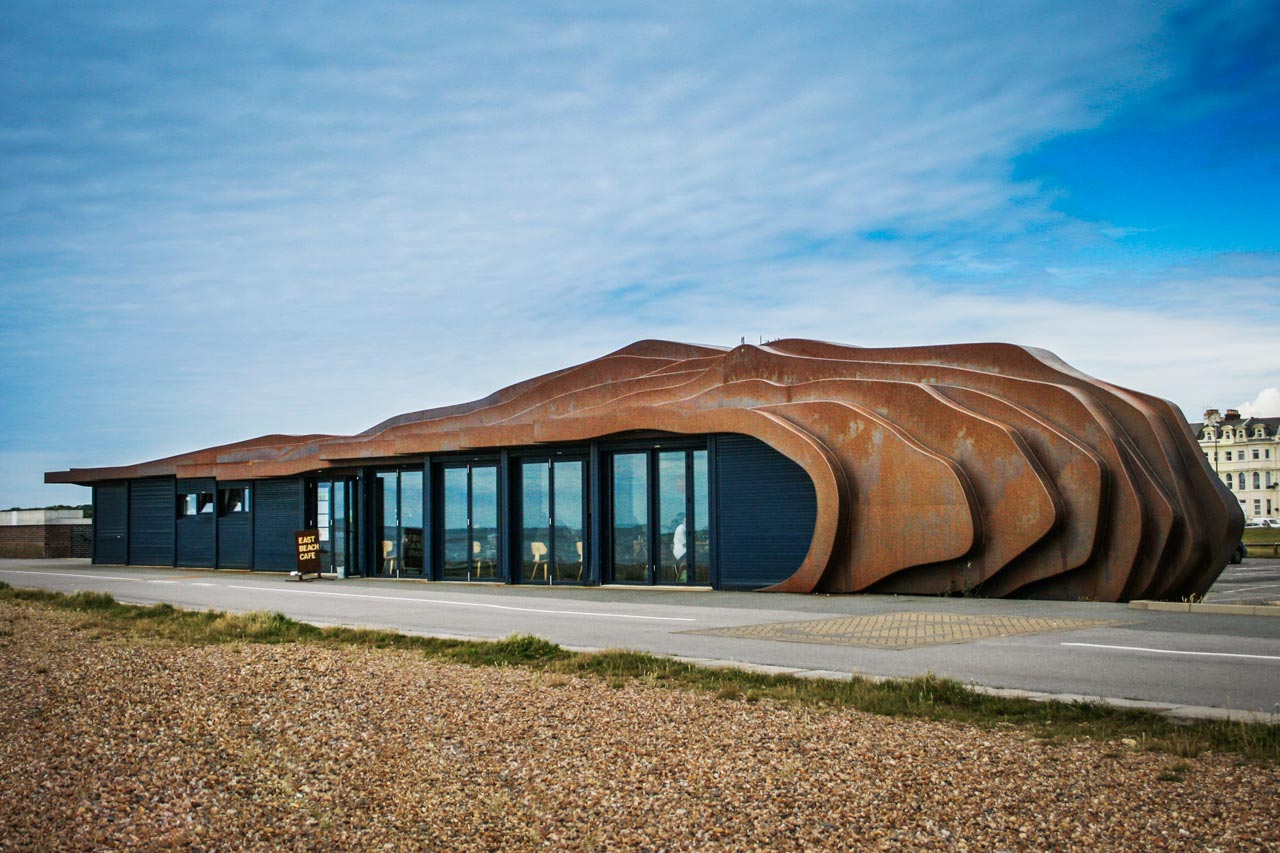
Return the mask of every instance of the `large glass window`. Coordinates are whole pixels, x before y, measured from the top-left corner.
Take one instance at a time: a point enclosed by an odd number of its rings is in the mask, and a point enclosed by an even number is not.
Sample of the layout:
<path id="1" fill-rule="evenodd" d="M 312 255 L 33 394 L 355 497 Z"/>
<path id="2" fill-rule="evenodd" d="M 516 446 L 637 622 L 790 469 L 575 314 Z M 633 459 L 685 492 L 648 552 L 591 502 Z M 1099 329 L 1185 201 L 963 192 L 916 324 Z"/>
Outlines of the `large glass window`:
<path id="1" fill-rule="evenodd" d="M 469 579 L 471 570 L 469 523 L 469 468 L 445 468 L 443 481 L 444 579 Z"/>
<path id="2" fill-rule="evenodd" d="M 690 528 L 692 532 L 692 541 L 690 545 L 693 556 L 690 578 L 690 582 L 697 584 L 709 584 L 710 548 L 710 525 L 709 488 L 707 451 L 703 450 L 692 451 L 693 479 L 693 518 Z"/>
<path id="3" fill-rule="evenodd" d="M 707 451 L 681 449 L 618 453 L 612 456 L 611 497 L 612 520 L 611 565 L 612 580 L 623 583 L 704 584 L 709 581 L 710 545 Z"/>
<path id="4" fill-rule="evenodd" d="M 525 461 L 521 465 L 521 481 L 522 543 L 520 555 L 520 581 L 525 582 L 541 581 L 550 582 L 551 552 L 550 547 L 552 525 L 551 521 L 550 462 Z"/>
<path id="5" fill-rule="evenodd" d="M 648 453 L 615 453 L 612 459 L 612 568 L 613 580 L 619 582 L 646 582 L 648 578 L 649 554 Z"/>
<path id="6" fill-rule="evenodd" d="M 377 472 L 377 493 L 375 497 L 375 517 L 374 526 L 380 535 L 377 573 L 385 575 L 398 575 L 402 568 L 399 534 L 399 472 Z"/>
<path id="7" fill-rule="evenodd" d="M 586 568 L 585 493 L 584 487 L 586 466 L 581 460 L 558 460 L 553 464 L 554 480 L 554 548 L 555 564 L 553 568 L 557 580 L 581 582 L 587 578 Z"/>
<path id="8" fill-rule="evenodd" d="M 660 534 L 659 562 L 657 580 L 660 585 L 687 582 L 688 532 L 686 505 L 686 454 L 683 450 L 658 453 L 658 518 Z"/>
<path id="9" fill-rule="evenodd" d="M 403 555 L 404 573 L 411 576 L 422 576 L 425 568 L 423 527 L 424 523 L 423 488 L 423 474 L 421 470 L 401 471 L 401 485 L 400 489 L 401 551 Z"/>
<path id="10" fill-rule="evenodd" d="M 317 480 L 315 490 L 315 522 L 320 540 L 322 568 L 327 572 L 335 572 L 345 577 L 356 569 L 349 561 L 355 525 L 352 496 L 355 490 L 355 482 L 349 479 Z M 381 569 L 380 563 L 373 566 L 373 572 Z"/>
<path id="11" fill-rule="evenodd" d="M 379 535 L 375 565 L 377 574 L 400 576 L 422 576 L 424 571 L 423 538 L 423 475 L 419 469 L 377 472 L 373 524 Z"/>
<path id="12" fill-rule="evenodd" d="M 451 465 L 443 468 L 442 497 L 443 578 L 447 580 L 497 579 L 499 543 L 498 512 L 498 470 L 496 465 Z"/>
<path id="13" fill-rule="evenodd" d="M 585 577 L 584 495 L 583 480 L 586 466 L 582 460 L 525 460 L 520 463 L 521 498 L 520 511 L 521 544 L 519 558 L 521 582 L 581 582 Z"/>

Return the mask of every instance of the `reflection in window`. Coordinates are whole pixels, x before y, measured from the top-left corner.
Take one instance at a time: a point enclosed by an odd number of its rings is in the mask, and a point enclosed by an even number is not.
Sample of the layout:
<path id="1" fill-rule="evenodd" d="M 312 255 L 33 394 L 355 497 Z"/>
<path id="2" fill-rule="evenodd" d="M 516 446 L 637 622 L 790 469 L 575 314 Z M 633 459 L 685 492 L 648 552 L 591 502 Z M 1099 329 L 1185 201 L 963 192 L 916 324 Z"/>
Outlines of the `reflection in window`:
<path id="1" fill-rule="evenodd" d="M 520 580 L 524 582 L 539 581 L 551 582 L 550 549 L 551 538 L 550 477 L 550 463 L 545 461 L 526 461 L 521 466 L 522 490 L 521 494 L 522 530 L 522 545 L 520 553 Z"/>
<path id="2" fill-rule="evenodd" d="M 614 580 L 620 582 L 646 582 L 648 578 L 649 555 L 648 550 L 649 529 L 647 500 L 648 490 L 647 453 L 618 453 L 613 456 L 612 477 L 612 512 L 613 572 Z"/>
<path id="3" fill-rule="evenodd" d="M 423 515 L 423 473 L 419 470 L 401 472 L 401 540 L 405 574 L 421 577 L 424 567 Z"/>
<path id="4" fill-rule="evenodd" d="M 377 472 L 378 486 L 376 496 L 374 527 L 378 532 L 380 537 L 379 555 L 380 559 L 379 574 L 399 574 L 401 567 L 400 561 L 401 555 L 399 539 L 399 500 L 398 496 L 399 480 L 398 472 Z"/>
<path id="5" fill-rule="evenodd" d="M 197 514 L 197 493 L 180 493 L 176 495 L 176 514 L 178 518 L 193 516 Z"/>
<path id="6" fill-rule="evenodd" d="M 224 515 L 236 513 L 247 513 L 249 509 L 249 491 L 247 487 L 229 487 L 219 489 L 219 498 L 220 514 Z"/>
<path id="7" fill-rule="evenodd" d="M 691 548 L 693 555 L 691 582 L 704 585 L 709 582 L 708 569 L 710 562 L 709 496 L 708 481 L 707 450 L 693 451 L 693 506 L 694 516 L 692 525 L 693 537 Z"/>
<path id="8" fill-rule="evenodd" d="M 197 496 L 197 512 L 200 514 L 211 514 L 214 510 L 214 492 L 199 492 Z"/>

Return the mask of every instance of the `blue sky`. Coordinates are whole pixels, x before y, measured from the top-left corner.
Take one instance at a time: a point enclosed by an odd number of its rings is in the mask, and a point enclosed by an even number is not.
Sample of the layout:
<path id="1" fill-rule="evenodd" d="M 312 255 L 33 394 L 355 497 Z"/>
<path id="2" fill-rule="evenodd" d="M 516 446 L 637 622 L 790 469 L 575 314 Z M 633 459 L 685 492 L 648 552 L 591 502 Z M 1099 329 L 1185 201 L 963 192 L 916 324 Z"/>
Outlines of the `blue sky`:
<path id="1" fill-rule="evenodd" d="M 0 3 L 0 507 L 86 500 L 88 490 L 41 485 L 43 470 L 129 463 L 267 433 L 356 432 L 397 413 L 479 397 L 500 386 L 650 337 L 723 344 L 796 335 L 873 346 L 1000 340 L 1046 347 L 1085 372 L 1174 400 L 1193 420 L 1205 406 L 1266 405 L 1279 381 L 1280 238 L 1280 3 L 547 3 Z"/>

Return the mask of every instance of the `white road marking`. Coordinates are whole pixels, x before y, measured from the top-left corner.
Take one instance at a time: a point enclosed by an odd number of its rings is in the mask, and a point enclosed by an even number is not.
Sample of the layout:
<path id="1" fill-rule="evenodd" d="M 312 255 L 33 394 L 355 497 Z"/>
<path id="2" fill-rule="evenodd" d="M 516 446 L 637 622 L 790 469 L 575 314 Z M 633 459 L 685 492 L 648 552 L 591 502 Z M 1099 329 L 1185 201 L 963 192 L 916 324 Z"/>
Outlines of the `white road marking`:
<path id="1" fill-rule="evenodd" d="M 510 611 L 558 615 L 650 621 L 696 622 L 695 618 L 679 617 L 668 617 L 519 607 L 487 603 L 406 597 L 291 589 L 235 585 L 224 585 L 224 587 L 259 592 L 273 592 L 289 594 L 315 595 L 406 602 L 430 603 L 451 606 L 485 608 Z M 14 570 L 0 569 L 4 573 L 54 576 L 167 584 L 178 584 L 181 580 L 135 578 L 94 574 L 44 571 Z M 219 585 L 205 582 L 191 582 L 192 586 L 212 587 Z"/>
<path id="2" fill-rule="evenodd" d="M 333 592 L 324 592 L 316 590 L 281 589 L 263 587 L 227 585 L 227 588 L 247 590 L 258 592 L 311 595 L 406 602 L 438 604 L 448 606 L 471 607 L 555 615 L 595 617 L 599 618 L 656 621 L 694 622 L 695 618 L 650 616 L 640 615 L 519 607 L 486 603 L 409 597 Z"/>
<path id="3" fill-rule="evenodd" d="M 1280 661 L 1280 656 L 1231 653 L 1204 652 L 1137 647 L 1071 642 L 1062 642 L 1062 646 L 1084 647 L 1111 650 L 1132 651 L 1163 654 L 1220 657 Z"/>
<path id="4" fill-rule="evenodd" d="M 88 574 L 61 572 L 0 569 L 0 572 L 9 574 L 40 575 L 86 578 L 92 579 L 115 580 L 141 582 L 144 579 L 118 576 L 112 576 L 96 574 Z"/>

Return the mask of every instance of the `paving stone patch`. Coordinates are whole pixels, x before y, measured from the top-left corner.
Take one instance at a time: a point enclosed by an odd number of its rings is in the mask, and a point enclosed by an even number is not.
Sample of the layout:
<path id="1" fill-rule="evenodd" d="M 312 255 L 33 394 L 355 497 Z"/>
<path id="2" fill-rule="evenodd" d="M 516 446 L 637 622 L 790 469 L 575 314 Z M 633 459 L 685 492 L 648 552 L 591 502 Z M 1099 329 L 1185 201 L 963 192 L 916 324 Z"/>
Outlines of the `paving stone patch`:
<path id="1" fill-rule="evenodd" d="M 963 643 L 992 638 L 1086 629 L 1131 624 L 1124 621 L 994 615 L 990 616 L 928 612 L 893 612 L 867 616 L 843 617 L 688 631 L 684 633 L 751 639 L 901 650 L 937 645 Z"/>

